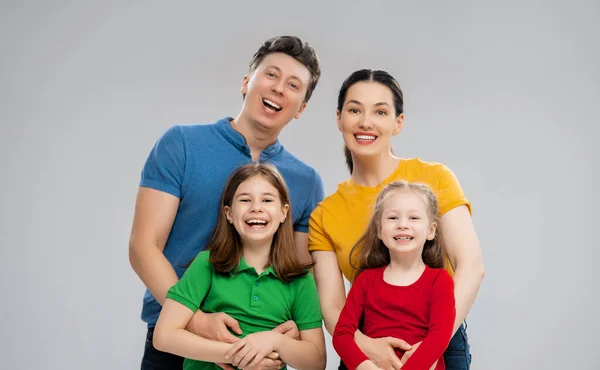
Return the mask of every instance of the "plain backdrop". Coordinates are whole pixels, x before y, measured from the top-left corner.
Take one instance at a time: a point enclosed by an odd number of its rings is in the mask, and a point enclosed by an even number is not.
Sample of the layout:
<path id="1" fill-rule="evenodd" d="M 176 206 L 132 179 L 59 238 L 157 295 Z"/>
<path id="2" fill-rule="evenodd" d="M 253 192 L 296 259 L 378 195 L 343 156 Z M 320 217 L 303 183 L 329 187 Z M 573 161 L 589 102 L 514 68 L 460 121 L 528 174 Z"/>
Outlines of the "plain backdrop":
<path id="1" fill-rule="evenodd" d="M 383 68 L 398 78 L 405 93 L 406 127 L 393 143 L 397 156 L 442 162 L 455 172 L 473 206 L 473 217 L 484 255 L 486 277 L 467 321 L 475 369 L 598 369 L 597 333 L 600 329 L 594 268 L 598 258 L 597 226 L 598 128 L 600 43 L 599 8 L 597 1 L 295 1 L 225 1 L 221 2 L 179 1 L 2 1 L 0 4 L 0 217 L 0 369 L 139 369 L 146 329 L 139 318 L 144 287 L 128 263 L 128 240 L 141 168 L 155 140 L 173 124 L 207 123 L 228 115 L 236 116 L 241 106 L 240 84 L 252 54 L 269 36 L 295 34 L 315 46 L 322 63 L 322 77 L 304 114 L 285 128 L 281 140 L 287 148 L 322 174 L 328 195 L 347 177 L 342 152 L 342 140 L 334 121 L 337 93 L 343 79 L 358 68 Z M 328 369 L 335 369 L 339 359 L 328 342 Z"/>

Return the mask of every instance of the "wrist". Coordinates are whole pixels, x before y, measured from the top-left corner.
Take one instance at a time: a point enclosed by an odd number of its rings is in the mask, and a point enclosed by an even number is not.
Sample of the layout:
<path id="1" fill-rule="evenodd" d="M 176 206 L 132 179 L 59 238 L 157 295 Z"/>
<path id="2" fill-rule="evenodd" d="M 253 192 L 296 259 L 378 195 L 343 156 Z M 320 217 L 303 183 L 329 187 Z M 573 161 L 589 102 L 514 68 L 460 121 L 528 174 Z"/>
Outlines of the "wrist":
<path id="1" fill-rule="evenodd" d="M 361 351 L 365 352 L 369 351 L 368 350 L 369 341 L 368 343 L 367 339 L 371 339 L 358 330 L 355 332 L 354 339 L 356 344 L 360 349 Z"/>
<path id="2" fill-rule="evenodd" d="M 354 334 L 354 339 L 357 344 L 360 342 L 362 343 L 363 342 L 364 334 L 362 334 L 360 330 L 356 330 Z"/>
<path id="3" fill-rule="evenodd" d="M 378 367 L 370 360 L 365 360 L 356 367 L 356 370 L 362 370 L 377 369 Z"/>
<path id="4" fill-rule="evenodd" d="M 281 348 L 283 340 L 284 342 L 286 339 L 290 340 L 294 340 L 294 339 L 283 334 L 275 331 L 272 333 L 273 339 L 273 351 L 278 352 Z"/>

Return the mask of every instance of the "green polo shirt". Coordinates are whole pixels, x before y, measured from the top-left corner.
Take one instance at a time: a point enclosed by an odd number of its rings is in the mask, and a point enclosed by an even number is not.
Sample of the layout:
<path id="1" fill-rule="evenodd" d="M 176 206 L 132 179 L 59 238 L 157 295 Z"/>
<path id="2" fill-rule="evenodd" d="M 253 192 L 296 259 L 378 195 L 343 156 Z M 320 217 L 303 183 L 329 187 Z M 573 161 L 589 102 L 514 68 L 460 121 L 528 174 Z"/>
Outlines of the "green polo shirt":
<path id="1" fill-rule="evenodd" d="M 314 278 L 310 272 L 287 283 L 280 281 L 270 265 L 260 276 L 254 268 L 248 265 L 242 257 L 237 273 L 221 274 L 215 272 L 209 261 L 209 251 L 201 251 L 179 281 L 167 292 L 167 297 L 181 303 L 195 312 L 199 308 L 206 313 L 224 312 L 237 320 L 243 333 L 240 337 L 257 332 L 271 330 L 280 324 L 292 319 L 301 331 L 321 327 L 322 319 L 319 300 Z M 220 369 L 216 364 L 185 359 L 184 369 Z"/>

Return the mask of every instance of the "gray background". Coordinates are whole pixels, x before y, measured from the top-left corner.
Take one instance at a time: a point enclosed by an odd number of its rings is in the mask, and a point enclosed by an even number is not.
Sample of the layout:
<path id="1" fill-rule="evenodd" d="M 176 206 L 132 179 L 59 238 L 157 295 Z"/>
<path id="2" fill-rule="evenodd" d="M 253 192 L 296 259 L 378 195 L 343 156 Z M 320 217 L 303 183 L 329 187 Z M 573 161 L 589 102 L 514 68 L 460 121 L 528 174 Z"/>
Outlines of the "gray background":
<path id="1" fill-rule="evenodd" d="M 502 1 L 485 4 L 475 1 L 421 2 L 406 1 L 336 2 L 230 2 L 216 3 L 147 1 L 142 6 L 114 1 L 89 3 L 66 1 L 3 1 L 0 10 L 0 163 L 1 167 L 0 278 L 0 367 L 4 369 L 139 369 L 146 328 L 139 318 L 143 286 L 129 266 L 127 247 L 141 166 L 157 137 L 173 124 L 202 123 L 237 114 L 242 100 L 238 91 L 250 57 L 263 40 L 277 34 L 296 34 L 312 43 L 321 57 L 323 76 L 304 115 L 285 129 L 282 139 L 287 148 L 322 173 L 328 195 L 347 177 L 342 154 L 342 140 L 334 122 L 337 91 L 343 79 L 357 68 L 384 68 L 398 78 L 406 95 L 405 129 L 393 143 L 397 155 L 445 163 L 455 172 L 473 205 L 476 229 L 481 240 L 487 275 L 468 321 L 474 369 L 599 369 L 596 333 L 600 330 L 591 271 L 598 259 L 596 214 L 600 204 L 592 182 L 597 179 L 598 151 L 593 142 L 599 133 L 598 124 L 600 27 L 597 2 Z M 329 346 L 329 368 L 335 368 L 338 358 Z"/>

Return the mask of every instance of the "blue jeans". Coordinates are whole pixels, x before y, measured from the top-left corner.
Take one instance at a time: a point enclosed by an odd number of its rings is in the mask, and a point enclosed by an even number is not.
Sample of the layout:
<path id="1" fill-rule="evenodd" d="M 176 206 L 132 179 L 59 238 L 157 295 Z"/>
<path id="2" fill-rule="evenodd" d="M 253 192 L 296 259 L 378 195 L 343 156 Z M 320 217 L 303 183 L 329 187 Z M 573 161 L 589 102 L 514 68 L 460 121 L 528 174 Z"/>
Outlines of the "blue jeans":
<path id="1" fill-rule="evenodd" d="M 149 328 L 146 337 L 144 354 L 142 359 L 141 370 L 179 370 L 183 369 L 183 364 L 184 358 L 168 353 L 157 350 L 153 345 L 153 340 L 154 328 Z"/>
<path id="2" fill-rule="evenodd" d="M 445 370 L 470 370 L 471 359 L 470 348 L 466 331 L 466 320 L 459 328 L 455 334 L 451 339 L 449 345 L 444 353 Z M 344 363 L 341 360 L 338 370 L 348 370 Z"/>
<path id="3" fill-rule="evenodd" d="M 459 328 L 451 340 L 444 354 L 444 359 L 446 370 L 470 370 L 471 358 L 470 347 L 466 330 L 466 321 Z"/>

